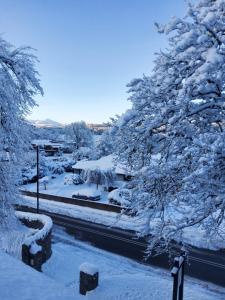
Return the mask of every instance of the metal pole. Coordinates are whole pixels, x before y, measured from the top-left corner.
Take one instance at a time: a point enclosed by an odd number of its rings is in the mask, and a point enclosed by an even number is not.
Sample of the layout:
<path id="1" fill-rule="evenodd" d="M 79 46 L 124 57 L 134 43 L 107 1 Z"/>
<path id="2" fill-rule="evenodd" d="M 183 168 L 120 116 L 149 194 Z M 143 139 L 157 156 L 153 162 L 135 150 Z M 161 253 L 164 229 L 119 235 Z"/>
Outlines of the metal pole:
<path id="1" fill-rule="evenodd" d="M 179 263 L 177 259 L 175 258 L 174 262 L 174 266 L 171 272 L 172 277 L 174 278 L 173 285 L 173 293 L 172 300 L 178 300 L 178 283 L 179 267 Z"/>
<path id="2" fill-rule="evenodd" d="M 36 148 L 37 152 L 37 213 L 39 213 L 39 148 L 38 144 Z"/>
<path id="3" fill-rule="evenodd" d="M 175 257 L 174 264 L 174 265 L 171 271 L 171 274 L 174 279 L 173 286 L 173 293 L 172 300 L 183 300 L 184 281 L 184 271 L 186 255 L 185 251 L 182 251 L 180 257 Z"/>
<path id="4" fill-rule="evenodd" d="M 181 283 L 179 293 L 179 298 L 180 296 L 179 300 L 182 300 L 183 298 L 184 283 L 184 279 L 185 265 L 185 260 L 186 256 L 185 258 L 186 254 L 185 251 L 182 251 L 181 257 L 182 256 L 184 260 L 181 267 Z"/>

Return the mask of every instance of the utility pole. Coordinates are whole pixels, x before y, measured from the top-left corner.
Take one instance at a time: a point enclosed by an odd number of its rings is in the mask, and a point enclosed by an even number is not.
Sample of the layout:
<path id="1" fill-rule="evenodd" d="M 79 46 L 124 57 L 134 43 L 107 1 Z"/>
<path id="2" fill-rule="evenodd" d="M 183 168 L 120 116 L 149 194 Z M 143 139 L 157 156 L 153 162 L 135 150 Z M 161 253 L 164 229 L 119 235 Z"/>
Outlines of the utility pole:
<path id="1" fill-rule="evenodd" d="M 37 160 L 37 213 L 39 213 L 39 147 L 37 144 L 36 148 Z"/>

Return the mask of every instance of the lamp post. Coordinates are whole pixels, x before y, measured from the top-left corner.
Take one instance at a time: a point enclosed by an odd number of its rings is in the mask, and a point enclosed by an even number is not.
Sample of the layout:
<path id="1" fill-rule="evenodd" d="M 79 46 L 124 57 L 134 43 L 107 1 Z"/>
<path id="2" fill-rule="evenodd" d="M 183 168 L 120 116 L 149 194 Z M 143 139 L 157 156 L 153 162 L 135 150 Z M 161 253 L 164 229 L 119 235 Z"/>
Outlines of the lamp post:
<path id="1" fill-rule="evenodd" d="M 37 196 L 37 206 L 36 210 L 38 214 L 39 212 L 39 147 L 37 144 L 36 148 L 37 162 L 37 194 L 36 192 Z"/>

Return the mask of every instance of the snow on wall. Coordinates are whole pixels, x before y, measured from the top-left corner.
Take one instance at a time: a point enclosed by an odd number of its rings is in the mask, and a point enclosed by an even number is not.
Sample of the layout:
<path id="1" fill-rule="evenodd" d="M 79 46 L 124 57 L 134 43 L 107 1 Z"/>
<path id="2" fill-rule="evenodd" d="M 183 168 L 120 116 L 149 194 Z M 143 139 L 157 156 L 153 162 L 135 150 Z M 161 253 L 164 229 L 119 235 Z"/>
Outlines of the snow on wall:
<path id="1" fill-rule="evenodd" d="M 38 230 L 33 234 L 31 236 L 27 236 L 25 239 L 24 243 L 27 245 L 31 245 L 36 241 L 42 239 L 51 231 L 53 224 L 53 223 L 50 217 L 46 216 L 47 215 L 36 214 L 25 212 L 18 211 L 17 210 L 16 215 L 19 219 L 25 219 L 29 221 L 39 221 L 44 225 L 42 229 Z M 33 248 L 38 249 L 36 248 L 32 246 Z"/>

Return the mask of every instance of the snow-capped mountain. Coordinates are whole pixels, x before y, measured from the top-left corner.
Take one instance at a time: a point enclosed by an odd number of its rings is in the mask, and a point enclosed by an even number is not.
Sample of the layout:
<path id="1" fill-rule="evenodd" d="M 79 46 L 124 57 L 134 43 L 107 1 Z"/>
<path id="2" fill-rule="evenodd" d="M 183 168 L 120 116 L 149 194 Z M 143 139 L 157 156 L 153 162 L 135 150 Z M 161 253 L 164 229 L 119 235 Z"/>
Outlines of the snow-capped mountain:
<path id="1" fill-rule="evenodd" d="M 50 119 L 47 119 L 43 120 L 30 120 L 30 121 L 34 126 L 39 127 L 46 127 L 48 128 L 55 127 L 53 128 L 58 127 L 64 127 L 65 125 L 63 124 Z"/>

